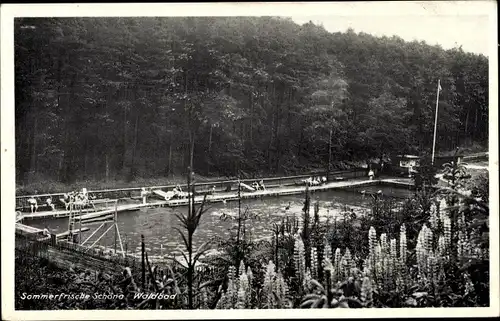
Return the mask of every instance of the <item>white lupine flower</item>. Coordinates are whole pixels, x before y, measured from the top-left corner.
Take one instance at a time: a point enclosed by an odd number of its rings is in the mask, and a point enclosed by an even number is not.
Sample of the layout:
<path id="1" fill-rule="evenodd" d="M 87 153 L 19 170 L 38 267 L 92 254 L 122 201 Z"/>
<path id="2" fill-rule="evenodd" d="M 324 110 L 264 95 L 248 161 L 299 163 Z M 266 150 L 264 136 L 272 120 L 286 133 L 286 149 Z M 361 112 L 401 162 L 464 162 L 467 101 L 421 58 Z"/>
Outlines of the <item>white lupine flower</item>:
<path id="1" fill-rule="evenodd" d="M 296 272 L 300 278 L 304 278 L 305 268 L 305 253 L 304 244 L 300 236 L 297 235 L 295 238 L 294 249 L 294 260 Z"/>
<path id="2" fill-rule="evenodd" d="M 400 232 L 400 260 L 403 265 L 406 265 L 406 254 L 407 250 L 406 235 L 406 229 L 404 223 L 401 227 Z"/>

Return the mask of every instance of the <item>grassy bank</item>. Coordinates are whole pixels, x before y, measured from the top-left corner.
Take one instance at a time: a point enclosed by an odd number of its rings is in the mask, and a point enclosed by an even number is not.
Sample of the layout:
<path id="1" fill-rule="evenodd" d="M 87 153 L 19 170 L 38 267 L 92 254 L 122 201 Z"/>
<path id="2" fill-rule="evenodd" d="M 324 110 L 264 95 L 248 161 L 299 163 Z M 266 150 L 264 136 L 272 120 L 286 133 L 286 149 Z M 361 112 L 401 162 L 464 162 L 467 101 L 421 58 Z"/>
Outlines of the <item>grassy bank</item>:
<path id="1" fill-rule="evenodd" d="M 57 193 L 66 192 L 74 190 L 78 190 L 84 187 L 90 190 L 98 190 L 122 188 L 127 188 L 147 186 L 157 186 L 179 184 L 183 184 L 187 181 L 185 177 L 178 175 L 168 178 L 164 177 L 156 178 L 138 178 L 132 181 L 127 181 L 123 179 L 97 180 L 88 179 L 86 180 L 80 180 L 73 183 L 64 183 L 45 177 L 34 177 L 26 182 L 16 182 L 16 195 L 32 195 L 50 193 Z M 196 175 L 196 181 L 201 182 L 206 181 L 230 179 L 231 178 L 219 176 L 207 177 Z"/>
<path id="2" fill-rule="evenodd" d="M 67 192 L 68 191 L 80 189 L 84 187 L 90 190 L 97 190 L 138 187 L 147 186 L 158 186 L 178 184 L 186 184 L 186 176 L 178 174 L 167 177 L 138 177 L 131 181 L 121 177 L 110 178 L 109 180 L 103 179 L 91 178 L 78 180 L 72 183 L 64 183 L 50 177 L 40 174 L 32 174 L 23 181 L 16 181 L 16 196 Z M 242 178 L 274 177 L 296 175 L 322 171 L 323 167 L 310 167 L 299 172 L 291 172 L 276 174 L 262 172 L 254 173 L 241 173 Z M 195 175 L 195 182 L 201 182 L 236 179 L 236 176 L 213 175 L 209 176 Z M 367 163 L 358 161 L 356 162 L 337 162 L 332 165 L 332 170 L 342 170 L 352 168 L 359 168 Z"/>
<path id="3" fill-rule="evenodd" d="M 488 145 L 483 145 L 476 142 L 472 142 L 474 143 L 470 143 L 464 144 L 458 148 L 458 154 L 461 155 L 467 155 L 485 152 L 488 152 Z M 455 148 L 454 150 L 449 150 L 441 152 L 437 151 L 438 156 L 439 155 L 448 156 L 453 156 L 456 152 Z"/>
<path id="4" fill-rule="evenodd" d="M 112 178 L 107 180 L 92 178 L 78 180 L 72 183 L 64 183 L 50 177 L 45 176 L 41 174 L 35 174 L 22 181 L 16 181 L 16 195 L 31 195 L 51 193 L 58 193 L 81 189 L 85 187 L 90 190 L 97 190 L 138 187 L 147 186 L 155 186 L 179 184 L 184 184 L 186 180 L 185 176 L 177 174 L 170 177 L 139 177 L 131 181 L 118 177 Z M 358 167 L 366 165 L 366 162 L 360 161 L 343 161 L 332 164 L 332 170 L 340 170 Z M 460 148 L 459 153 L 464 155 L 487 151 L 486 147 L 476 144 L 464 146 Z M 231 177 L 219 175 L 205 176 L 195 175 L 196 182 L 201 182 L 221 180 L 236 179 L 236 176 Z M 242 178 L 255 177 L 265 177 L 280 176 L 280 175 L 267 173 L 242 173 Z M 319 167 L 314 167 L 300 172 L 288 173 L 282 174 L 281 176 L 303 174 L 323 170 Z M 444 155 L 453 155 L 455 151 L 448 151 L 441 154 Z M 377 161 L 375 159 L 366 161 Z M 475 170 L 470 170 L 471 174 Z"/>

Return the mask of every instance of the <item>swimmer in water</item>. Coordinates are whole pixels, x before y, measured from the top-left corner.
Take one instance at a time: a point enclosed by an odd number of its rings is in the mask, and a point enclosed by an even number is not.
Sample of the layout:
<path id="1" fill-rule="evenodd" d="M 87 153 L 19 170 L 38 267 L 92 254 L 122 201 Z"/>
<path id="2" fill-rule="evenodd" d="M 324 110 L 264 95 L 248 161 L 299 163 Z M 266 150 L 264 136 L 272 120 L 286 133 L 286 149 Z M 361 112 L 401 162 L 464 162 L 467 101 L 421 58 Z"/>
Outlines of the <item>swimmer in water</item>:
<path id="1" fill-rule="evenodd" d="M 50 236 L 51 233 L 50 232 L 47 226 L 46 225 L 43 231 L 43 235 L 46 236 Z"/>

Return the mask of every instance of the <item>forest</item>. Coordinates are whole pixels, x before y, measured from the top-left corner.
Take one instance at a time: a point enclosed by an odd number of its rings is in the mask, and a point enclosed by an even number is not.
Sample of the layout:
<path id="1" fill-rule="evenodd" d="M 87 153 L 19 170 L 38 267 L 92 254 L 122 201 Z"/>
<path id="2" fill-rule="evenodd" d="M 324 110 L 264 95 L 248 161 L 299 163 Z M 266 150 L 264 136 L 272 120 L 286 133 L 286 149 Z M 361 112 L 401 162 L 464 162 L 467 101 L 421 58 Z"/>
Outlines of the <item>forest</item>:
<path id="1" fill-rule="evenodd" d="M 397 37 L 378 37 L 353 31 L 330 33 L 319 25 L 308 23 L 301 26 L 286 18 L 270 17 L 147 17 L 139 18 L 21 18 L 15 19 L 15 100 L 16 176 L 19 183 L 34 178 L 69 183 L 79 180 L 114 180 L 183 175 L 189 165 L 197 173 L 207 176 L 253 175 L 298 173 L 331 165 L 337 167 L 363 160 L 381 158 L 397 153 L 424 154 L 432 148 L 437 82 L 441 82 L 437 144 L 437 153 L 468 144 L 488 145 L 488 58 L 456 48 L 449 50 L 415 41 L 409 42 Z"/>

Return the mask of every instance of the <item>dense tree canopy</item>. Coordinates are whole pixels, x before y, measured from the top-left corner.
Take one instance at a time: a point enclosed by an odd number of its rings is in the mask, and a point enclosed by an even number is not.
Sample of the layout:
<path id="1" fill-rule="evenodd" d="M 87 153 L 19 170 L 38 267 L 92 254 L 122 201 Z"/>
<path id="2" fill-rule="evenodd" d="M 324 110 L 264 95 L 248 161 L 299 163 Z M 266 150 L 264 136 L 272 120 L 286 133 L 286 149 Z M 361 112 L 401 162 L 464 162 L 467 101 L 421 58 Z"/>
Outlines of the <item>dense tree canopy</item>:
<path id="1" fill-rule="evenodd" d="M 198 173 L 209 175 L 215 174 L 296 172 L 316 166 L 325 166 L 331 145 L 332 161 L 359 160 L 394 153 L 421 153 L 430 149 L 432 142 L 437 81 L 441 80 L 440 108 L 437 150 L 452 149 L 469 141 L 487 143 L 488 137 L 488 58 L 457 49 L 447 50 L 420 42 L 406 42 L 399 38 L 375 37 L 350 30 L 345 33 L 329 33 L 322 27 L 310 23 L 300 26 L 289 19 L 268 17 L 192 17 L 152 18 L 93 18 L 15 19 L 15 87 L 17 176 L 22 180 L 27 173 L 38 173 L 54 179 L 69 182 L 78 178 L 147 177 L 181 173 L 191 164 Z"/>

